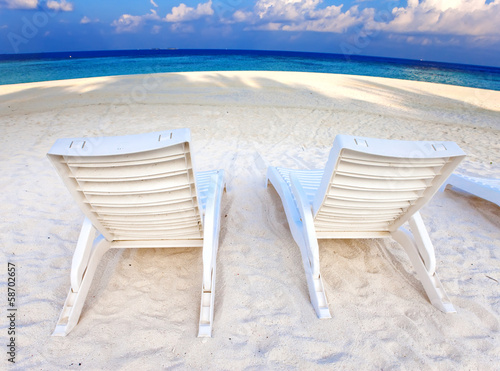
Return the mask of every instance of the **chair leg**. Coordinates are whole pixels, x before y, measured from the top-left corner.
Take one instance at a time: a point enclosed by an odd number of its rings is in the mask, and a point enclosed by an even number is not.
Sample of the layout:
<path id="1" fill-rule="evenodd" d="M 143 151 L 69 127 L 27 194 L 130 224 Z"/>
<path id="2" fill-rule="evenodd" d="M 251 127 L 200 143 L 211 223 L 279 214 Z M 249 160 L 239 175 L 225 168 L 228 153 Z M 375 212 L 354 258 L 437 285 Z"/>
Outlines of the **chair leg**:
<path id="1" fill-rule="evenodd" d="M 292 175 L 291 178 L 292 190 L 274 167 L 269 167 L 267 175 L 268 183 L 272 184 L 282 200 L 288 223 L 293 237 L 300 249 L 309 292 L 311 302 L 319 318 L 323 319 L 331 317 L 320 272 L 319 255 L 319 250 L 312 215 L 312 208 L 304 202 L 306 198 L 299 181 Z"/>
<path id="2" fill-rule="evenodd" d="M 429 299 L 434 306 L 443 312 L 448 313 L 456 312 L 443 287 L 435 271 L 435 256 L 434 249 L 419 213 L 416 213 L 409 221 L 412 232 L 411 233 L 404 228 L 400 228 L 396 231 L 392 233 L 392 237 L 399 243 L 400 243 L 407 253 Z"/>
<path id="3" fill-rule="evenodd" d="M 223 179 L 223 172 L 219 171 L 217 175 L 213 175 L 210 183 L 206 207 L 204 222 L 203 255 L 203 277 L 201 297 L 200 316 L 198 337 L 211 337 L 214 312 L 215 284 L 216 276 L 216 260 L 219 242 L 220 220 L 220 209 L 222 197 L 225 187 Z"/>
<path id="4" fill-rule="evenodd" d="M 319 319 L 323 319 L 332 318 L 329 309 L 323 284 L 320 272 L 318 266 L 316 275 L 314 274 L 312 265 L 309 257 L 308 248 L 304 242 L 300 244 L 296 239 L 296 242 L 299 246 L 301 253 L 304 268 L 311 302 Z M 315 242 L 317 246 L 317 239 Z"/>
<path id="5" fill-rule="evenodd" d="M 91 242 L 94 243 L 88 243 L 82 235 L 87 232 L 89 237 L 93 230 L 88 228 L 84 222 L 79 242 L 83 240 L 82 248 L 76 250 L 73 262 L 71 275 L 72 279 L 72 286 L 69 292 L 63 308 L 52 336 L 66 336 L 77 324 L 96 269 L 102 257 L 110 249 L 110 243 L 101 235 Z M 79 281 L 77 287 L 73 286 L 74 280 Z M 84 271 L 83 276 L 80 276 L 80 270 Z M 81 279 L 76 279 L 73 277 L 81 277 Z M 85 262 L 86 258 L 89 261 Z"/>
<path id="6" fill-rule="evenodd" d="M 89 260 L 95 238 L 96 230 L 91 221 L 86 217 L 85 217 L 74 254 L 72 259 L 71 276 L 71 288 L 73 292 L 78 292 L 86 268 Z"/>
<path id="7" fill-rule="evenodd" d="M 309 291 L 311 302 L 317 314 L 320 319 L 331 318 L 324 288 L 320 273 L 319 250 L 318 242 L 315 230 L 314 221 L 312 213 L 312 206 L 306 202 L 307 198 L 298 178 L 292 173 L 290 179 L 292 192 L 295 198 L 301 218 L 303 234 L 302 240 L 296 241 L 300 248 Z"/>

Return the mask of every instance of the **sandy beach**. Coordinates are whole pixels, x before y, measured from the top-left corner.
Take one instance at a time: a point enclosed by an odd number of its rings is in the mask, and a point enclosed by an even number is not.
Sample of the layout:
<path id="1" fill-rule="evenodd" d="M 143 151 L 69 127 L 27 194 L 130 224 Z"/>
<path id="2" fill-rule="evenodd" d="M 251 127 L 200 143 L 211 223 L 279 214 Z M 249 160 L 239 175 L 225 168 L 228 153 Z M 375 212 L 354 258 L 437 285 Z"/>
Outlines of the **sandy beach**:
<path id="1" fill-rule="evenodd" d="M 300 252 L 291 235 L 279 197 L 272 187 L 266 188 L 265 176 L 268 165 L 308 169 L 323 167 L 336 134 L 407 140 L 448 140 L 456 142 L 468 155 L 456 171 L 462 174 L 500 178 L 500 92 L 404 80 L 342 75 L 281 72 L 200 72 L 91 78 L 0 86 L 1 167 L 0 224 L 3 318 L 0 327 L 3 350 L 0 368 L 54 370 L 64 369 L 109 370 L 207 369 L 228 370 L 250 369 L 435 370 L 496 370 L 500 366 L 500 207 L 455 189 L 438 194 L 420 211 L 436 250 L 438 274 L 458 313 L 445 315 L 431 305 L 402 247 L 392 240 L 321 240 L 319 244 L 322 276 L 333 319 L 319 321 L 310 302 Z M 84 216 L 45 156 L 56 139 L 66 137 L 127 135 L 187 127 L 191 130 L 195 170 L 225 169 L 227 190 L 222 202 L 222 217 L 217 274 L 213 338 L 197 338 L 202 264 L 201 249 L 125 249 L 108 251 L 99 267 L 77 327 L 66 337 L 50 337 L 70 286 L 70 266 Z M 7 262 L 16 266 L 16 364 L 11 366 L 7 359 Z"/>

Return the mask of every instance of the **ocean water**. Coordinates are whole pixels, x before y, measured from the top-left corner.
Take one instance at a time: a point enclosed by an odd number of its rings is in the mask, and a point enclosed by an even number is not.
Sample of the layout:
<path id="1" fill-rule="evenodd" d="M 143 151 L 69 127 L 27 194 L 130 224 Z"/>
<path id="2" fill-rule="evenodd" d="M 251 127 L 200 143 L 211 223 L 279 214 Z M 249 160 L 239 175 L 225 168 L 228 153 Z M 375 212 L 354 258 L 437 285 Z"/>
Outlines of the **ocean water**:
<path id="1" fill-rule="evenodd" d="M 388 58 L 355 56 L 347 58 L 343 55 L 333 54 L 270 51 L 222 50 L 123 50 L 117 51 L 72 52 L 33 54 L 0 55 L 0 85 L 53 80 L 102 76 L 170 72 L 240 70 L 261 70 L 333 73 L 374 76 L 432 82 L 496 90 L 500 90 L 500 68 Z"/>

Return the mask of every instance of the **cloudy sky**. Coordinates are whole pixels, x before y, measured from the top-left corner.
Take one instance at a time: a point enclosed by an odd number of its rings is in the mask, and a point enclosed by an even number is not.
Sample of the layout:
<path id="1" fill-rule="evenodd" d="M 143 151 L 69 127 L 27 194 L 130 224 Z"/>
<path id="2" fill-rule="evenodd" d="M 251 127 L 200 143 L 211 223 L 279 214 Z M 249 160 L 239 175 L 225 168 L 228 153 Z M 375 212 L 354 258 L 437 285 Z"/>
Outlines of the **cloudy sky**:
<path id="1" fill-rule="evenodd" d="M 82 1 L 60 0 L 0 0 L 0 54 L 60 51 L 166 48 L 211 49 L 249 49 L 303 51 L 378 56 L 500 66 L 500 0 L 119 0 L 90 0 Z"/>

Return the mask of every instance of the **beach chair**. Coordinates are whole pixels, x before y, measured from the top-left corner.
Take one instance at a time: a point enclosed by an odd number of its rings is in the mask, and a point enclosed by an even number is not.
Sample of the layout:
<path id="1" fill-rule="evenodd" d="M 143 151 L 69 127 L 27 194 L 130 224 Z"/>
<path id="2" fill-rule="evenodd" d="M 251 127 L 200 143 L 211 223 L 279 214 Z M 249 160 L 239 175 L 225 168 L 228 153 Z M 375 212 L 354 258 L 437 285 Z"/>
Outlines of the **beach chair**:
<path id="1" fill-rule="evenodd" d="M 225 187 L 222 170 L 199 172 L 193 172 L 190 148 L 190 132 L 188 128 L 144 134 L 112 137 L 58 139 L 47 155 L 86 217 L 84 221 L 74 254 L 71 269 L 71 287 L 53 335 L 65 336 L 75 327 L 78 321 L 95 271 L 102 256 L 111 248 L 177 248 L 202 247 L 203 273 L 199 329 L 198 336 L 210 337 L 213 323 L 216 270 L 216 259 L 219 235 L 221 198 Z"/>
<path id="2" fill-rule="evenodd" d="M 428 202 L 441 185 L 465 156 L 462 150 L 453 142 L 428 142 L 385 140 L 342 135 L 338 135 L 335 139 L 325 168 L 318 170 L 293 170 L 269 166 L 267 174 L 267 184 L 272 184 L 281 198 L 290 229 L 295 241 L 300 248 L 311 301 L 319 318 L 331 318 L 320 271 L 318 239 L 371 238 L 391 237 L 401 244 L 407 253 L 432 304 L 445 313 L 455 311 L 441 284 L 435 271 L 436 261 L 434 249 L 418 210 Z M 411 232 L 402 226 L 406 221 L 410 225 Z"/>
<path id="3" fill-rule="evenodd" d="M 449 186 L 455 187 L 500 206 L 500 179 L 496 179 L 472 177 L 458 174 L 452 174 L 446 181 L 441 188 L 442 192 Z"/>

